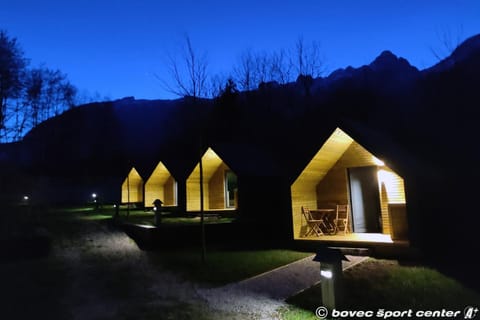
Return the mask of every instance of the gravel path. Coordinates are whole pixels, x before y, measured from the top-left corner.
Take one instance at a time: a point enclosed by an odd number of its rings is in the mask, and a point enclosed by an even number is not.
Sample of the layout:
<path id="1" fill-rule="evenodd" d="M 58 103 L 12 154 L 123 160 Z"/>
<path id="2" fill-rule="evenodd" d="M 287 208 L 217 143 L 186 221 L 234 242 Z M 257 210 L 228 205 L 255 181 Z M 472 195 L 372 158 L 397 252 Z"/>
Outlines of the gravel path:
<path id="1" fill-rule="evenodd" d="M 196 292 L 196 284 L 182 280 L 173 273 L 150 263 L 146 253 L 140 250 L 133 240 L 120 231 L 113 231 L 99 224 L 91 224 L 90 230 L 86 230 L 79 236 L 68 240 L 61 245 L 54 248 L 54 255 L 62 261 L 67 269 L 70 281 L 60 302 L 71 312 L 71 320 L 117 319 L 132 313 L 128 308 L 141 311 L 150 309 L 159 310 L 176 306 L 180 303 L 191 304 L 198 303 L 199 296 Z"/>
<path id="2" fill-rule="evenodd" d="M 286 306 L 285 299 L 320 282 L 319 263 L 313 261 L 313 255 L 279 268 L 245 280 L 218 288 L 210 289 L 199 289 L 199 294 L 206 299 L 211 307 L 220 310 L 251 315 L 253 319 L 280 319 L 278 312 L 278 308 Z M 343 261 L 342 266 L 344 270 L 349 268 L 365 260 L 368 257 L 348 256 L 349 261 Z"/>
<path id="3" fill-rule="evenodd" d="M 84 230 L 80 236 L 74 237 L 56 247 L 55 255 L 64 262 L 69 271 L 69 289 L 61 299 L 72 315 L 72 319 L 113 319 L 125 313 L 132 314 L 126 308 L 159 310 L 170 307 L 176 308 L 179 302 L 200 306 L 200 313 L 208 312 L 210 319 L 222 319 L 226 317 L 236 320 L 252 319 L 267 320 L 281 319 L 279 313 L 280 308 L 287 306 L 285 299 L 320 282 L 319 271 L 319 263 L 312 261 L 313 255 L 287 265 L 242 281 L 217 288 L 206 288 L 181 279 L 169 271 L 150 264 L 146 253 L 138 249 L 135 243 L 122 232 L 108 230 L 104 226 L 94 225 L 92 230 Z M 125 296 L 117 296 L 116 291 L 109 290 L 119 277 L 130 286 Z M 344 262 L 343 269 L 348 268 L 364 260 L 366 257 L 347 256 L 350 261 Z M 122 284 L 119 289 L 126 287 Z"/>

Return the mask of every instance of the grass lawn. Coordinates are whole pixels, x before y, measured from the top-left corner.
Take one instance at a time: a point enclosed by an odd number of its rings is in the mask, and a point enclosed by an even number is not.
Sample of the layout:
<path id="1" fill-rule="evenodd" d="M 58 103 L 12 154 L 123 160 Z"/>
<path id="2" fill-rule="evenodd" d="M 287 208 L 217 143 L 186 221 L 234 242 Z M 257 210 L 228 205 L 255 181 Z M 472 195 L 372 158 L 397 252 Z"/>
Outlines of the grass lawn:
<path id="1" fill-rule="evenodd" d="M 235 319 L 250 319 L 248 315 L 210 309 L 204 300 L 198 300 L 193 289 L 196 281 L 211 287 L 246 278 L 307 256 L 307 253 L 279 250 L 226 251 L 209 247 L 207 251 L 207 263 L 202 265 L 200 250 L 192 248 L 175 251 L 146 252 L 138 249 L 133 241 L 111 223 L 114 208 L 104 207 L 100 210 L 95 210 L 91 207 L 65 208 L 37 208 L 25 214 L 22 219 L 13 219 L 10 224 L 27 233 L 26 226 L 45 229 L 51 237 L 53 248 L 49 255 L 38 259 L 14 260 L 0 264 L 0 276 L 3 292 L 0 302 L 3 317 L 10 319 L 28 319 L 40 316 L 52 319 L 65 319 L 80 318 L 86 315 L 100 319 Z M 11 216 L 20 218 L 20 213 L 12 209 Z M 145 212 L 133 210 L 133 215 L 142 216 Z M 171 223 L 183 223 L 181 218 Z"/>
<path id="2" fill-rule="evenodd" d="M 392 260 L 383 260 L 370 259 L 350 269 L 345 272 L 345 303 L 340 310 L 372 310 L 375 314 L 379 309 L 392 310 L 411 310 L 415 312 L 419 310 L 438 310 L 445 309 L 463 311 L 466 306 L 480 306 L 480 295 L 464 287 L 456 281 L 430 268 L 419 266 L 403 266 Z M 290 306 L 284 313 L 284 320 L 303 319 L 318 319 L 313 313 L 317 307 L 321 306 L 321 286 L 317 285 L 287 300 Z"/>
<path id="3" fill-rule="evenodd" d="M 146 211 L 142 209 L 131 209 L 127 218 L 127 213 L 126 209 L 122 208 L 119 217 L 121 221 L 135 224 L 148 225 L 154 226 L 154 215 L 153 211 Z M 200 224 L 200 217 L 194 216 L 189 217 L 187 216 L 174 216 L 167 212 L 162 214 L 162 224 Z M 228 223 L 235 221 L 235 218 L 227 217 L 214 217 L 206 215 L 204 220 L 205 224 Z"/>
<path id="4" fill-rule="evenodd" d="M 190 283 L 200 283 L 206 286 L 217 286 L 245 279 L 305 257 L 311 253 L 282 250 L 228 250 L 207 246 L 207 263 L 202 263 L 200 249 L 193 246 L 178 250 L 140 251 L 132 241 L 110 223 L 114 209 L 105 207 L 99 211 L 89 208 L 51 209 L 27 214 L 21 221 L 43 227 L 51 234 L 56 253 L 40 259 L 21 260 L 0 264 L 1 281 L 4 294 L 0 303 L 3 313 L 11 318 L 31 318 L 39 314 L 54 319 L 69 319 L 76 313 L 89 314 L 101 306 L 105 306 L 98 315 L 103 319 L 154 319 L 158 318 L 171 319 L 248 319 L 239 315 L 211 310 L 205 303 L 195 300 L 190 287 Z M 394 261 L 370 259 L 345 272 L 345 284 L 346 300 L 342 310 L 415 310 L 463 310 L 467 305 L 480 306 L 480 295 L 467 289 L 454 280 L 432 269 L 418 266 L 402 266 Z M 289 307 L 282 311 L 283 319 L 318 319 L 313 312 L 321 303 L 321 291 L 318 285 L 288 299 Z M 139 210 L 130 212 L 133 217 L 149 214 Z M 185 223 L 181 218 L 171 223 Z M 10 225 L 18 224 L 12 220 Z M 33 307 L 24 308 L 25 304 Z"/>
<path id="5" fill-rule="evenodd" d="M 169 269 L 178 273 L 185 279 L 209 285 L 216 286 L 238 281 L 257 275 L 306 257 L 312 254 L 303 252 L 276 249 L 268 250 L 238 250 L 230 251 L 218 249 L 207 249 L 206 260 L 205 264 L 201 260 L 201 250 L 198 248 L 173 251 L 153 252 L 149 254 L 150 258 L 157 263 L 165 266 Z"/>

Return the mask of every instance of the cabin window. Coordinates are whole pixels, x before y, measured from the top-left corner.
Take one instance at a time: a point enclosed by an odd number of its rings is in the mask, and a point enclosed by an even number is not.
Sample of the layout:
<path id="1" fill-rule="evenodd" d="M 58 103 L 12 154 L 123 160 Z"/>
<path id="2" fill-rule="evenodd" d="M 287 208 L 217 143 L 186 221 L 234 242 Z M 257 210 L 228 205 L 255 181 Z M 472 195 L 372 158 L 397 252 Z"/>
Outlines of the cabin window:
<path id="1" fill-rule="evenodd" d="M 235 195 L 237 188 L 237 176 L 231 171 L 226 171 L 225 174 L 225 191 L 226 207 L 229 208 L 234 208 L 235 206 L 235 199 L 236 195 Z"/>

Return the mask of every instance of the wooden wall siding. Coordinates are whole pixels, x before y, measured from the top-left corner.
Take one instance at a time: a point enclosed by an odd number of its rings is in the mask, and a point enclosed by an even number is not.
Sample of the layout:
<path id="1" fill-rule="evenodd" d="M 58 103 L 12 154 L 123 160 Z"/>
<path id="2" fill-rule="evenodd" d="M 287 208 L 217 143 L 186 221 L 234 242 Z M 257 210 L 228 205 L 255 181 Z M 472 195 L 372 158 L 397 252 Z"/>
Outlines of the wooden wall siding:
<path id="1" fill-rule="evenodd" d="M 222 159 L 210 148 L 209 148 L 202 157 L 203 173 L 204 205 L 205 210 L 213 209 L 210 206 L 209 196 L 210 198 L 209 181 L 222 165 L 223 163 Z M 198 163 L 187 180 L 186 186 L 187 198 L 187 203 L 186 205 L 187 211 L 196 211 L 200 210 L 200 169 Z M 225 165 L 227 169 L 229 168 Z"/>
<path id="2" fill-rule="evenodd" d="M 302 215 L 301 208 L 303 205 L 313 210 L 317 205 L 316 192 L 315 188 L 308 185 L 299 185 L 291 187 L 292 207 L 292 212 L 294 239 L 298 239 L 302 237 L 306 232 L 305 227 L 306 229 L 305 221 Z"/>
<path id="3" fill-rule="evenodd" d="M 298 239 L 303 231 L 302 229 L 301 206 L 308 206 L 313 209 L 317 207 L 317 195 L 316 188 L 319 183 L 336 163 L 352 143 L 353 139 L 340 129 L 338 127 L 327 140 L 317 153 L 312 159 L 292 185 L 291 187 L 292 205 L 292 214 L 294 238 Z"/>
<path id="4" fill-rule="evenodd" d="M 337 128 L 310 162 L 291 187 L 292 205 L 292 217 L 295 240 L 302 236 L 304 222 L 301 216 L 301 207 L 306 206 L 314 208 L 335 203 L 349 203 L 348 182 L 347 168 L 367 166 L 377 166 L 382 162 L 341 130 Z M 388 211 L 388 205 L 394 203 L 405 203 L 405 196 L 403 179 L 385 165 L 379 167 L 379 186 L 383 233 L 390 234 L 391 230 L 390 219 Z"/>
<path id="5" fill-rule="evenodd" d="M 403 184 L 403 179 L 385 165 L 379 167 L 379 172 L 378 177 L 382 223 L 382 229 L 384 234 L 391 234 L 390 216 L 388 210 L 388 203 L 405 203 L 405 196 Z M 379 164 L 379 159 L 372 154 L 358 143 L 354 141 L 339 161 L 337 165 L 346 168 L 365 166 L 374 166 Z"/>
<path id="6" fill-rule="evenodd" d="M 381 214 L 382 220 L 382 232 L 385 234 L 391 234 L 390 221 L 388 206 L 388 198 L 386 190 L 385 184 L 379 181 L 380 199 Z"/>
<path id="7" fill-rule="evenodd" d="M 226 209 L 225 188 L 225 171 L 229 169 L 223 162 L 213 175 L 209 182 L 209 209 Z"/>
<path id="8" fill-rule="evenodd" d="M 392 170 L 386 166 L 383 166 L 378 172 L 378 177 L 379 187 L 381 198 L 381 207 L 383 227 L 383 233 L 391 234 L 391 224 L 389 210 L 389 204 L 406 204 L 404 185 L 404 180 L 397 174 Z"/>
<path id="9" fill-rule="evenodd" d="M 348 148 L 353 141 L 353 140 L 341 130 L 337 128 L 331 136 L 327 140 L 321 148 L 308 164 L 294 183 L 293 185 L 298 184 L 309 184 L 312 186 L 316 186 L 323 178 L 326 174 L 335 164 L 338 160 Z"/>
<path id="10" fill-rule="evenodd" d="M 378 165 L 379 161 L 376 157 L 363 147 L 354 140 L 352 143 L 339 160 L 339 166 L 346 168 L 358 167 L 369 166 L 373 166 Z"/>
<path id="11" fill-rule="evenodd" d="M 145 198 L 144 205 L 147 207 L 151 207 L 154 200 L 159 199 L 163 201 L 165 206 L 168 201 L 165 200 L 166 185 L 169 179 L 173 179 L 169 171 L 161 161 L 158 164 L 148 179 L 145 184 Z M 168 205 L 174 205 L 173 203 Z"/>
<path id="12" fill-rule="evenodd" d="M 324 179 L 320 181 L 316 188 L 317 196 L 318 207 L 324 207 L 329 206 L 333 204 L 349 204 L 348 181 L 346 168 L 345 168 L 337 164 L 325 175 Z"/>
<path id="13" fill-rule="evenodd" d="M 200 194 L 199 179 L 188 179 L 186 184 L 187 200 L 186 207 L 187 211 L 199 211 L 201 206 L 200 201 Z M 208 199 L 208 182 L 204 177 L 203 190 L 204 192 L 204 210 L 208 210 L 209 203 L 205 199 Z"/>
<path id="14" fill-rule="evenodd" d="M 164 204 L 165 205 L 164 187 L 162 184 L 158 184 L 150 183 L 147 188 L 147 185 L 145 185 L 145 195 L 144 206 L 147 207 L 153 207 L 153 203 L 156 199 L 160 199 Z"/>
<path id="15" fill-rule="evenodd" d="M 130 199 L 130 203 L 136 203 L 143 202 L 143 180 L 135 168 L 132 168 L 127 177 L 122 184 L 122 190 L 121 203 L 128 203 Z M 129 191 L 128 189 L 129 186 Z"/>
<path id="16" fill-rule="evenodd" d="M 378 175 L 379 183 L 384 183 L 385 185 L 388 201 L 388 203 L 393 204 L 406 204 L 404 185 L 404 181 L 402 177 L 386 166 L 385 166 L 379 171 Z"/>
<path id="17" fill-rule="evenodd" d="M 176 197 L 177 193 L 177 184 L 175 180 L 172 176 L 170 176 L 164 185 L 164 205 L 167 206 L 175 206 L 177 205 L 177 201 Z"/>

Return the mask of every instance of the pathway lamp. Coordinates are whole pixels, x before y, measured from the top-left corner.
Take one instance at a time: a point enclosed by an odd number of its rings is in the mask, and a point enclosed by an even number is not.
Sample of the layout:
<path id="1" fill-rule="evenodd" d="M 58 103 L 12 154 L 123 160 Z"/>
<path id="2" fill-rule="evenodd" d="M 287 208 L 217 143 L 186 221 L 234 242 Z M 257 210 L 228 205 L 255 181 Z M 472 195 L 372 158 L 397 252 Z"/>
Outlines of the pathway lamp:
<path id="1" fill-rule="evenodd" d="M 153 206 L 154 216 L 154 224 L 158 227 L 161 223 L 162 205 L 163 203 L 160 199 L 156 199 L 153 203 L 154 207 Z"/>
<path id="2" fill-rule="evenodd" d="M 330 310 L 340 307 L 343 298 L 342 295 L 343 278 L 342 261 L 349 261 L 341 252 L 340 250 L 327 247 L 324 247 L 318 251 L 313 260 L 314 261 L 320 262 L 321 289 L 322 295 L 322 305 Z"/>

